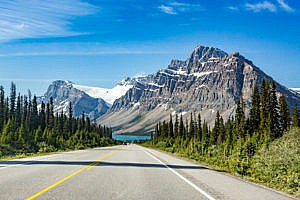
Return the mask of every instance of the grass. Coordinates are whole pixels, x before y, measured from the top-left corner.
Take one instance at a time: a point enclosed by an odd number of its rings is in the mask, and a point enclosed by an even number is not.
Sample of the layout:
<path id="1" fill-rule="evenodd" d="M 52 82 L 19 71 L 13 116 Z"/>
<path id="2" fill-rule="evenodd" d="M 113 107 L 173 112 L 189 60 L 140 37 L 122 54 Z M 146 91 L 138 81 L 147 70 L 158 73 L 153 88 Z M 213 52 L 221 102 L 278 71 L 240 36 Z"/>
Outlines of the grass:
<path id="1" fill-rule="evenodd" d="M 177 156 L 194 161 L 209 168 L 229 173 L 232 175 L 269 187 L 283 192 L 292 195 L 297 198 L 300 198 L 300 130 L 299 128 L 293 129 L 285 133 L 282 137 L 259 149 L 253 157 L 245 164 L 247 168 L 247 173 L 241 173 L 236 165 L 241 165 L 244 163 L 235 160 L 235 157 L 228 157 L 227 161 L 217 156 L 209 157 L 205 157 L 194 154 L 183 152 L 173 147 L 165 148 L 161 146 L 155 146 L 148 142 L 143 144 L 143 146 L 165 151 Z"/>

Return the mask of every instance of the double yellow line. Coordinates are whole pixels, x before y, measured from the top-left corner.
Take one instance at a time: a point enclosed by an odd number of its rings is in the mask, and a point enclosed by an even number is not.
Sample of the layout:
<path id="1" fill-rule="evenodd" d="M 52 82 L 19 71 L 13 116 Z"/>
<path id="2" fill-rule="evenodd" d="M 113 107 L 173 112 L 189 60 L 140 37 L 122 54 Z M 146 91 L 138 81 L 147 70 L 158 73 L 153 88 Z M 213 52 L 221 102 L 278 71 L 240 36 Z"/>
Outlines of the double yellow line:
<path id="1" fill-rule="evenodd" d="M 64 182 L 73 177 L 86 170 L 89 170 L 93 168 L 99 164 L 100 162 L 109 157 L 110 157 L 117 152 L 121 150 L 119 149 L 117 149 L 102 157 L 89 165 L 86 166 L 81 168 L 73 173 L 60 180 L 46 188 L 31 196 L 25 199 L 28 200 L 32 200 L 40 196 L 50 190 L 54 188 Z"/>

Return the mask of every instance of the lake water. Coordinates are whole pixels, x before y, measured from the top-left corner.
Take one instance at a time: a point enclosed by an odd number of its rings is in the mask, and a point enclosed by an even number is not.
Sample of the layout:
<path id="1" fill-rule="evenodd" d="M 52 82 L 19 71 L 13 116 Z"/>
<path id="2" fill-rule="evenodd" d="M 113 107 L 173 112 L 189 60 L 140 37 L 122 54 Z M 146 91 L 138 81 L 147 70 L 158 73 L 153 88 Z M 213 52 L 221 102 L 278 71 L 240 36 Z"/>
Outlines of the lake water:
<path id="1" fill-rule="evenodd" d="M 116 134 L 112 134 L 112 138 L 119 141 L 138 141 L 145 140 L 149 140 L 152 138 L 149 136 L 145 136 L 129 135 L 124 135 Z"/>

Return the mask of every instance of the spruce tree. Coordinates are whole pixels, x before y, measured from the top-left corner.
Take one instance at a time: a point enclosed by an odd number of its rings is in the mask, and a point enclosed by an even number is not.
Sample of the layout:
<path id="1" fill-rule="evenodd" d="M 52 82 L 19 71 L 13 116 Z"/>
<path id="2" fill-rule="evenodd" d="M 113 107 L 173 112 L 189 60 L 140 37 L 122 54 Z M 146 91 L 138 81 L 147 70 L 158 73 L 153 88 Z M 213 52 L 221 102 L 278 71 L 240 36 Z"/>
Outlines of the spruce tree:
<path id="1" fill-rule="evenodd" d="M 16 86 L 12 81 L 11 85 L 10 102 L 10 118 L 11 118 L 15 117 L 16 101 Z"/>
<path id="2" fill-rule="evenodd" d="M 172 116 L 170 113 L 170 120 L 168 126 L 169 124 L 168 137 L 173 138 L 174 138 L 173 121 L 172 123 Z"/>
<path id="3" fill-rule="evenodd" d="M 5 111 L 5 95 L 3 86 L 0 86 L 0 133 L 2 130 L 4 125 L 5 119 L 4 113 Z"/>
<path id="4" fill-rule="evenodd" d="M 42 130 L 43 132 L 46 127 L 46 111 L 45 104 L 42 100 L 41 107 L 39 118 L 40 118 L 39 121 L 39 122 Z"/>
<path id="5" fill-rule="evenodd" d="M 270 97 L 269 104 L 269 108 L 271 123 L 271 128 L 270 126 L 271 134 L 271 140 L 273 140 L 281 136 L 282 135 L 282 131 L 280 126 L 279 109 L 276 92 L 276 86 L 275 81 L 272 81 L 271 85 L 270 86 L 270 94 L 269 99 Z"/>
<path id="6" fill-rule="evenodd" d="M 294 106 L 292 110 L 292 127 L 299 127 L 299 114 L 298 110 L 296 106 Z"/>
<path id="7" fill-rule="evenodd" d="M 199 112 L 198 117 L 198 121 L 197 126 L 198 124 L 197 129 L 197 138 L 200 142 L 202 139 L 202 125 L 201 116 Z"/>
<path id="8" fill-rule="evenodd" d="M 255 85 L 254 88 L 251 102 L 252 106 L 250 110 L 250 127 L 250 132 L 252 133 L 259 130 L 260 122 L 260 98 L 259 91 L 257 85 Z"/>
<path id="9" fill-rule="evenodd" d="M 190 120 L 189 131 L 189 137 L 192 138 L 190 137 L 195 137 L 195 132 L 196 132 L 195 130 L 195 126 L 193 118 L 193 114 L 191 112 L 190 116 Z"/>
<path id="10" fill-rule="evenodd" d="M 290 111 L 288 106 L 287 103 L 285 95 L 281 95 L 279 101 L 279 105 L 280 109 L 279 114 L 280 112 L 280 123 L 283 131 L 289 130 L 288 129 L 290 125 Z"/>
<path id="11" fill-rule="evenodd" d="M 175 117 L 174 132 L 174 138 L 177 138 L 178 137 L 179 125 L 178 116 L 176 113 Z"/>
<path id="12" fill-rule="evenodd" d="M 183 117 L 181 114 L 180 118 L 179 127 L 178 135 L 179 137 L 183 137 L 184 135 L 184 126 L 183 121 Z"/>
<path id="13" fill-rule="evenodd" d="M 15 116 L 16 125 L 19 127 L 21 124 L 22 111 L 20 110 L 22 109 L 21 106 L 21 95 L 19 94 L 18 93 L 17 102 Z"/>

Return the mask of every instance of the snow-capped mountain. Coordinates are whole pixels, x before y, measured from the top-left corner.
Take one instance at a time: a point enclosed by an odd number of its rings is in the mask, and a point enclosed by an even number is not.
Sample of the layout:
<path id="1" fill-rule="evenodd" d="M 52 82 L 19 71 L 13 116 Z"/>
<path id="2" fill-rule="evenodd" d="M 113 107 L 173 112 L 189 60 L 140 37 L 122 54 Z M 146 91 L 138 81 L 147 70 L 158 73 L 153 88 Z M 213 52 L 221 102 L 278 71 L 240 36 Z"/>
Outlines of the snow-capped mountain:
<path id="1" fill-rule="evenodd" d="M 225 120 L 234 115 L 237 102 L 242 94 L 244 99 L 247 113 L 251 105 L 251 97 L 255 83 L 260 87 L 262 80 L 272 80 L 272 78 L 263 72 L 250 61 L 238 53 L 228 54 L 220 49 L 211 47 L 197 46 L 185 61 L 177 60 L 172 60 L 168 67 L 160 70 L 156 73 L 148 75 L 142 79 L 135 82 L 132 88 L 127 91 L 125 95 L 115 101 L 109 111 L 97 121 L 102 124 L 107 124 L 122 133 L 131 132 L 137 132 L 144 133 L 153 129 L 154 125 L 159 121 L 168 120 L 170 115 L 192 113 L 200 113 L 205 120 L 212 125 L 215 119 L 216 111 L 219 111 L 223 118 Z M 299 105 L 300 101 L 300 94 L 292 91 L 276 82 L 277 91 L 282 94 L 286 95 L 289 107 Z M 188 114 L 184 116 L 188 118 Z"/>
<path id="2" fill-rule="evenodd" d="M 101 98 L 105 101 L 111 105 L 112 105 L 114 101 L 124 95 L 129 89 L 133 87 L 133 86 L 128 78 L 127 82 L 126 79 L 123 80 L 113 88 L 110 89 L 106 88 L 94 87 L 78 85 L 79 84 L 72 84 L 74 88 L 84 92 L 90 96 L 94 98 Z"/>
<path id="3" fill-rule="evenodd" d="M 128 89 L 132 88 L 132 79 L 125 79 L 111 89 L 92 87 L 79 85 L 66 80 L 65 81 L 59 80 L 55 81 L 49 85 L 47 92 L 43 96 L 38 98 L 40 104 L 42 100 L 46 103 L 50 102 L 50 97 L 52 97 L 54 102 L 54 112 L 62 112 L 67 113 L 68 111 L 69 103 L 72 102 L 74 115 L 76 117 L 80 117 L 83 111 L 92 119 L 96 119 L 107 112 L 107 111 L 114 101 L 116 99 L 120 97 L 126 93 Z"/>
<path id="4" fill-rule="evenodd" d="M 289 89 L 300 94 L 300 88 L 291 88 Z"/>

